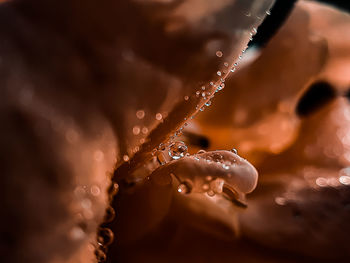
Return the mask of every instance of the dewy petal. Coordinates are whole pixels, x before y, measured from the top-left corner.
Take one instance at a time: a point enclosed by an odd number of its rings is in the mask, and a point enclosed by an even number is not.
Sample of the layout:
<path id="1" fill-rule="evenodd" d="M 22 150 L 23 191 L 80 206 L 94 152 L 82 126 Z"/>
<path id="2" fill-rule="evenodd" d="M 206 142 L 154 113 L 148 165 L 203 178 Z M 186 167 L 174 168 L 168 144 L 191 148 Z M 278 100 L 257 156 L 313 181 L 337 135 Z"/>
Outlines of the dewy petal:
<path id="1" fill-rule="evenodd" d="M 258 177 L 258 174 L 255 168 L 246 160 L 234 153 L 229 151 L 214 151 L 212 152 L 208 152 L 185 157 L 179 160 L 175 160 L 160 167 L 153 172 L 151 176 L 161 174 L 173 174 L 181 183 L 187 180 L 194 185 L 192 185 L 192 191 L 202 193 L 208 191 L 203 186 L 208 183 L 208 177 L 223 179 L 225 183 L 236 191 L 243 194 L 252 192 L 256 186 Z"/>
<path id="2" fill-rule="evenodd" d="M 298 116 L 295 115 L 295 106 L 301 92 L 310 81 L 322 71 L 328 59 L 328 43 L 322 35 L 317 37 L 311 27 L 309 13 L 303 8 L 303 4 L 296 4 L 295 8 L 285 23 L 265 47 L 258 51 L 246 51 L 261 53 L 254 61 L 238 70 L 227 79 L 225 92 L 217 96 L 214 101 L 216 105 L 212 110 L 204 112 L 194 120 L 202 130 L 203 135 L 207 136 L 211 142 L 211 149 L 224 148 L 228 145 L 233 145 L 245 156 L 254 163 L 259 162 L 266 153 L 276 154 L 284 150 L 294 142 L 299 128 Z M 301 65 L 307 61 L 307 68 Z M 243 59 L 249 54 L 244 54 Z"/>

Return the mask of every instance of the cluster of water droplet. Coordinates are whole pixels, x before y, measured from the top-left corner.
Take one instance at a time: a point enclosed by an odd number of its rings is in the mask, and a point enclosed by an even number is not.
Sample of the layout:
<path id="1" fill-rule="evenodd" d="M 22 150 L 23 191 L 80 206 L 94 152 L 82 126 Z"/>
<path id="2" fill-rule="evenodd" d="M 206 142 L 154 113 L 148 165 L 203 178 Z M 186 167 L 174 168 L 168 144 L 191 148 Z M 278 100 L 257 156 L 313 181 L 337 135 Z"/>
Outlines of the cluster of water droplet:
<path id="1" fill-rule="evenodd" d="M 98 263 L 102 263 L 106 261 L 108 248 L 112 243 L 114 239 L 114 235 L 111 229 L 107 227 L 106 226 L 106 225 L 114 220 L 115 216 L 115 212 L 112 206 L 108 206 L 106 209 L 104 219 L 97 232 L 97 236 L 96 239 L 97 243 L 95 249 L 95 255 Z M 116 183 L 112 183 L 108 190 L 109 204 L 111 204 L 113 200 L 115 195 L 118 193 L 119 189 L 119 185 Z"/>

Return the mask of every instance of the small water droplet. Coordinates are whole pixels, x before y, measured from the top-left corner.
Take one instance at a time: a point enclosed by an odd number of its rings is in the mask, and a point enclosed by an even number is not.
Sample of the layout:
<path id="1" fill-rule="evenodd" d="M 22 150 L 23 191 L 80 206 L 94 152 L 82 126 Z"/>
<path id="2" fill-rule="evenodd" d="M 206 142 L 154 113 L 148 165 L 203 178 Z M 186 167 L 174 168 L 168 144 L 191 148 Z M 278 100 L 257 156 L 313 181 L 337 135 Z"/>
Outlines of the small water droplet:
<path id="1" fill-rule="evenodd" d="M 208 196 L 212 197 L 215 196 L 215 192 L 212 190 L 210 190 L 207 192 Z"/>
<path id="2" fill-rule="evenodd" d="M 235 72 L 236 68 L 231 68 L 230 70 L 232 73 Z"/>
<path id="3" fill-rule="evenodd" d="M 203 107 L 200 108 L 200 111 L 204 111 L 205 109 L 204 105 Z"/>
<path id="4" fill-rule="evenodd" d="M 238 153 L 237 149 L 233 148 L 231 148 L 233 149 L 229 150 L 235 154 L 239 154 Z"/>
<path id="5" fill-rule="evenodd" d="M 206 106 L 210 106 L 211 105 L 211 101 L 210 100 L 206 102 L 205 105 Z"/>
<path id="6" fill-rule="evenodd" d="M 166 145 L 164 143 L 160 143 L 158 147 L 159 150 L 164 151 L 166 149 Z"/>
<path id="7" fill-rule="evenodd" d="M 104 251 L 98 248 L 94 250 L 96 251 L 94 252 L 98 263 L 102 263 L 106 261 L 107 257 Z"/>
<path id="8" fill-rule="evenodd" d="M 206 151 L 202 149 L 198 151 L 197 154 L 201 154 L 206 153 Z"/>
<path id="9" fill-rule="evenodd" d="M 92 185 L 90 189 L 91 194 L 94 196 L 99 196 L 101 192 L 100 188 L 98 188 L 100 187 L 96 185 Z"/>
<path id="10" fill-rule="evenodd" d="M 138 135 L 139 134 L 141 130 L 139 126 L 134 126 L 132 130 L 134 135 Z"/>
<path id="11" fill-rule="evenodd" d="M 224 62 L 224 66 L 227 67 L 229 66 L 228 62 Z"/>
<path id="12" fill-rule="evenodd" d="M 217 71 L 217 75 L 220 76 L 222 75 L 221 71 Z"/>
<path id="13" fill-rule="evenodd" d="M 169 152 L 168 152 L 170 157 L 175 160 L 179 159 L 183 157 L 184 157 L 187 152 L 188 149 L 184 142 L 180 141 L 179 141 L 172 143 L 169 147 Z"/>
<path id="14" fill-rule="evenodd" d="M 189 96 L 185 96 L 184 99 L 185 100 L 187 101 L 189 98 Z"/>
<path id="15" fill-rule="evenodd" d="M 143 110 L 138 110 L 136 113 L 136 117 L 139 119 L 143 119 L 145 115 L 145 111 Z"/>
<path id="16" fill-rule="evenodd" d="M 234 67 L 237 67 L 238 65 L 237 61 L 235 64 L 234 62 Z"/>
<path id="17" fill-rule="evenodd" d="M 271 15 L 271 13 L 269 10 L 267 11 L 266 12 L 267 15 Z"/>
<path id="18" fill-rule="evenodd" d="M 206 93 L 204 92 L 202 92 L 202 97 L 205 98 L 206 97 Z"/>
<path id="19" fill-rule="evenodd" d="M 113 242 L 114 236 L 113 232 L 108 228 L 99 228 L 97 234 L 97 242 L 102 246 L 107 246 L 111 244 Z"/>
<path id="20" fill-rule="evenodd" d="M 193 187 L 189 184 L 191 183 L 185 182 L 181 182 L 183 183 L 180 183 L 177 189 L 178 192 L 182 194 L 189 194 L 191 192 L 192 188 Z"/>
<path id="21" fill-rule="evenodd" d="M 119 190 L 119 185 L 117 183 L 114 183 L 109 187 L 108 192 L 109 195 L 111 200 L 118 192 Z"/>
<path id="22" fill-rule="evenodd" d="M 207 87 L 203 86 L 200 88 L 204 91 L 206 88 Z"/>
<path id="23" fill-rule="evenodd" d="M 161 119 L 162 121 L 162 117 L 163 118 L 161 113 L 157 113 L 155 117 L 156 119 L 160 121 Z"/>
<path id="24" fill-rule="evenodd" d="M 199 97 L 200 93 L 200 91 L 196 91 L 196 96 Z"/>
<path id="25" fill-rule="evenodd" d="M 204 178 L 208 181 L 211 181 L 213 179 L 212 176 L 207 176 Z"/>
<path id="26" fill-rule="evenodd" d="M 130 160 L 130 159 L 128 155 L 124 155 L 123 158 L 124 161 L 126 162 Z"/>
<path id="27" fill-rule="evenodd" d="M 115 216 L 115 209 L 114 211 L 113 207 L 109 206 L 106 209 L 104 218 L 104 222 L 107 223 L 112 222 L 114 220 Z"/>
<path id="28" fill-rule="evenodd" d="M 223 164 L 222 167 L 226 170 L 230 169 L 229 168 L 229 166 L 225 164 Z"/>
<path id="29" fill-rule="evenodd" d="M 158 161 L 160 165 L 164 165 L 166 162 L 165 156 L 164 156 L 163 152 L 159 151 L 156 153 L 157 158 L 157 162 Z"/>
<path id="30" fill-rule="evenodd" d="M 222 57 L 223 56 L 223 52 L 219 50 L 216 52 L 216 56 L 218 57 Z"/>
<path id="31" fill-rule="evenodd" d="M 143 127 L 141 131 L 143 134 L 147 134 L 148 132 L 148 128 L 147 127 Z"/>

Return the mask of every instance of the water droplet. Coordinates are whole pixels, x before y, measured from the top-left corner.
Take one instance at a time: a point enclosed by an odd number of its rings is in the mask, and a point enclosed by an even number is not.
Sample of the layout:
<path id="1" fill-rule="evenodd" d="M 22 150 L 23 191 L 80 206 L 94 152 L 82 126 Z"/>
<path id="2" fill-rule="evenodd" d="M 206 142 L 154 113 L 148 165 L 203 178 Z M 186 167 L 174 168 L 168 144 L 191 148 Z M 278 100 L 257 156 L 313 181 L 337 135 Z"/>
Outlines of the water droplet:
<path id="1" fill-rule="evenodd" d="M 184 99 L 185 100 L 187 101 L 189 98 L 189 96 L 185 96 Z"/>
<path id="2" fill-rule="evenodd" d="M 254 26 L 252 29 L 253 34 L 256 34 L 257 32 L 257 30 Z"/>
<path id="3" fill-rule="evenodd" d="M 210 106 L 211 105 L 211 101 L 210 100 L 206 102 L 205 105 L 206 106 Z"/>
<path id="4" fill-rule="evenodd" d="M 143 134 L 147 134 L 148 132 L 148 128 L 147 127 L 143 127 L 141 131 Z"/>
<path id="5" fill-rule="evenodd" d="M 239 154 L 238 153 L 237 149 L 233 148 L 231 148 L 233 149 L 229 150 L 235 154 Z"/>
<path id="6" fill-rule="evenodd" d="M 106 209 L 104 218 L 104 222 L 107 223 L 112 222 L 114 220 L 115 216 L 115 209 L 114 211 L 113 207 L 109 206 Z"/>
<path id="7" fill-rule="evenodd" d="M 182 194 L 189 194 L 191 192 L 192 188 L 193 187 L 189 184 L 191 183 L 186 182 L 182 182 L 181 185 L 180 183 L 177 189 L 178 192 Z"/>
<path id="8" fill-rule="evenodd" d="M 248 12 L 244 14 L 248 17 L 252 16 L 251 15 L 251 14 L 252 13 Z"/>
<path id="9" fill-rule="evenodd" d="M 123 158 L 123 160 L 126 162 L 130 160 L 128 159 L 130 159 L 128 155 L 124 155 Z"/>
<path id="10" fill-rule="evenodd" d="M 168 152 L 170 157 L 175 160 L 179 159 L 183 157 L 184 157 L 187 152 L 188 149 L 184 142 L 180 141 L 179 141 L 172 143 L 169 147 L 169 152 Z"/>
<path id="11" fill-rule="evenodd" d="M 219 50 L 216 52 L 216 56 L 218 57 L 222 57 L 223 56 L 223 52 Z"/>
<path id="12" fill-rule="evenodd" d="M 204 111 L 205 109 L 204 105 L 203 107 L 200 108 L 200 111 Z"/>
<path id="13" fill-rule="evenodd" d="M 213 86 L 215 84 L 212 82 L 210 82 L 210 85 Z"/>
<path id="14" fill-rule="evenodd" d="M 139 126 L 134 126 L 132 130 L 134 135 L 138 135 L 139 134 L 141 130 Z"/>
<path id="15" fill-rule="evenodd" d="M 202 149 L 198 151 L 197 154 L 201 154 L 206 153 L 206 151 Z"/>
<path id="16" fill-rule="evenodd" d="M 196 91 L 196 96 L 198 97 L 200 95 L 200 91 Z"/>
<path id="17" fill-rule="evenodd" d="M 235 72 L 236 68 L 231 68 L 230 70 L 232 73 Z"/>
<path id="18" fill-rule="evenodd" d="M 215 192 L 212 190 L 210 190 L 207 192 L 208 196 L 212 197 L 215 196 Z"/>
<path id="19" fill-rule="evenodd" d="M 235 64 L 234 62 L 234 67 L 237 67 L 238 65 L 237 61 Z"/>
<path id="20" fill-rule="evenodd" d="M 157 158 L 157 162 L 158 161 L 160 165 L 164 165 L 166 162 L 165 156 L 164 156 L 163 152 L 159 151 L 156 153 Z"/>
<path id="21" fill-rule="evenodd" d="M 229 66 L 228 62 L 224 62 L 224 66 L 227 67 Z"/>
<path id="22" fill-rule="evenodd" d="M 206 88 L 207 87 L 203 86 L 200 88 L 204 91 Z"/>
<path id="23" fill-rule="evenodd" d="M 108 228 L 99 228 L 97 234 L 97 241 L 99 245 L 104 246 L 110 245 L 113 242 L 114 236 L 113 232 Z"/>
<path id="24" fill-rule="evenodd" d="M 99 196 L 101 192 L 100 188 L 98 187 L 100 186 L 94 185 L 92 187 L 91 185 L 90 191 L 93 196 Z"/>
<path id="25" fill-rule="evenodd" d="M 267 11 L 266 12 L 267 15 L 271 15 L 271 13 L 269 10 Z"/>
<path id="26" fill-rule="evenodd" d="M 205 98 L 206 97 L 206 93 L 204 92 L 202 92 L 202 97 Z"/>
<path id="27" fill-rule="evenodd" d="M 226 84 L 222 83 L 217 87 L 217 91 L 221 91 L 225 86 L 225 85 Z"/>
<path id="28" fill-rule="evenodd" d="M 106 261 L 107 257 L 104 251 L 98 248 L 94 250 L 96 251 L 94 252 L 98 263 L 102 263 Z"/>
<path id="29" fill-rule="evenodd" d="M 118 192 L 119 190 L 119 185 L 117 183 L 114 183 L 109 187 L 108 192 L 109 195 L 111 200 Z"/>
<path id="30" fill-rule="evenodd" d="M 204 178 L 208 181 L 211 181 L 213 179 L 212 176 L 207 176 Z"/>
<path id="31" fill-rule="evenodd" d="M 163 118 L 161 113 L 157 113 L 155 118 L 160 121 L 161 119 L 162 121 L 162 117 Z"/>
<path id="32" fill-rule="evenodd" d="M 221 71 L 217 71 L 217 75 L 220 76 L 222 75 Z"/>
<path id="33" fill-rule="evenodd" d="M 143 119 L 145 115 L 145 111 L 143 110 L 138 110 L 136 113 L 136 117 L 139 119 Z"/>
<path id="34" fill-rule="evenodd" d="M 221 166 L 226 170 L 228 170 L 230 167 L 228 165 L 224 164 Z"/>

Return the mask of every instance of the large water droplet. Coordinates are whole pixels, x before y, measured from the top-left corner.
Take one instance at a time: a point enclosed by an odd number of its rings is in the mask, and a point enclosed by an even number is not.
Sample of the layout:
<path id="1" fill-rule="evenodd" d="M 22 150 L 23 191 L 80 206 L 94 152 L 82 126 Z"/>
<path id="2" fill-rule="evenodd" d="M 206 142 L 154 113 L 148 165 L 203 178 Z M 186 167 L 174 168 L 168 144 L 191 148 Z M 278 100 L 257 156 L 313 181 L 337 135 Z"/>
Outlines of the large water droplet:
<path id="1" fill-rule="evenodd" d="M 169 152 L 168 152 L 170 157 L 175 160 L 179 159 L 183 157 L 184 157 L 187 152 L 188 149 L 184 142 L 180 141 L 179 141 L 172 143 L 169 147 Z"/>

